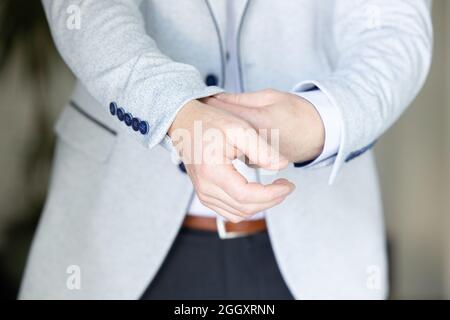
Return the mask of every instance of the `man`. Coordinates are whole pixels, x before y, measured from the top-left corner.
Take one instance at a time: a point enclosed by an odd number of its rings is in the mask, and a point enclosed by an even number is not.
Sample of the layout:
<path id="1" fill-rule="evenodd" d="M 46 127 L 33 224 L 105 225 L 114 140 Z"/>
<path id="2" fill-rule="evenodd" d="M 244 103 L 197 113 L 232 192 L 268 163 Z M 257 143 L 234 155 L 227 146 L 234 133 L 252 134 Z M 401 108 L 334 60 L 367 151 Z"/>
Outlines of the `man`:
<path id="1" fill-rule="evenodd" d="M 80 81 L 56 128 L 59 139 L 49 197 L 34 241 L 21 290 L 21 298 L 93 299 L 236 298 L 308 299 L 325 298 L 385 298 L 387 293 L 385 248 L 382 212 L 371 146 L 401 114 L 423 85 L 430 63 L 432 42 L 429 0 L 377 1 L 250 0 L 246 1 L 168 0 L 67 1 L 43 0 L 51 29 L 60 53 Z M 203 156 L 210 147 L 211 138 L 195 139 L 197 133 L 218 132 L 223 138 L 206 160 Z M 68 20 L 73 12 L 79 12 L 79 28 L 68 28 Z M 178 150 L 181 162 L 174 164 L 168 150 Z M 247 159 L 248 167 L 236 158 Z"/>

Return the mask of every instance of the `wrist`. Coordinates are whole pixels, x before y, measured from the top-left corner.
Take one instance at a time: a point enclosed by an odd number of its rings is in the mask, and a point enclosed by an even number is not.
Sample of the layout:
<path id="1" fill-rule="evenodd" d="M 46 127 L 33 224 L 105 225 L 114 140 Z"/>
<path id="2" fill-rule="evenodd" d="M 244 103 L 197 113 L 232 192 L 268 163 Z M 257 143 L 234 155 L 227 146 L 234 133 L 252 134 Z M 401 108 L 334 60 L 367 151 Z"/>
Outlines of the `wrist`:
<path id="1" fill-rule="evenodd" d="M 189 127 L 188 122 L 189 120 L 192 116 L 194 112 L 193 112 L 196 108 L 198 106 L 199 102 L 198 100 L 191 100 L 182 107 L 178 112 L 167 133 L 169 137 L 171 137 L 172 138 L 174 131 L 181 128 L 185 128 Z"/>
<path id="2" fill-rule="evenodd" d="M 305 136 L 304 153 L 302 157 L 301 161 L 309 161 L 319 157 L 322 152 L 324 148 L 325 142 L 325 129 L 324 124 L 320 115 L 316 108 L 312 103 L 300 96 L 295 97 L 301 101 L 299 107 L 301 111 L 300 120 L 300 128 L 304 128 Z"/>

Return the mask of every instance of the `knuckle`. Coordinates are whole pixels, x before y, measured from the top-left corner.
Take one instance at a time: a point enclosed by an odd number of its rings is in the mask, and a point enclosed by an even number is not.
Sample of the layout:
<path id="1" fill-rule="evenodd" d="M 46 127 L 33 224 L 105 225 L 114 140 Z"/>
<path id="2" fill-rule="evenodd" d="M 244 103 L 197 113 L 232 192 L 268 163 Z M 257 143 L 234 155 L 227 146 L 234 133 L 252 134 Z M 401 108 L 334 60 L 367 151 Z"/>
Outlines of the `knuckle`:
<path id="1" fill-rule="evenodd" d="M 245 207 L 240 210 L 240 211 L 244 216 L 248 218 L 249 217 L 250 217 L 256 212 L 250 208 Z"/>
<path id="2" fill-rule="evenodd" d="M 240 203 L 243 203 L 247 201 L 248 197 L 246 194 L 242 193 L 236 193 L 235 196 L 235 200 Z"/>
<path id="3" fill-rule="evenodd" d="M 277 94 L 278 91 L 274 89 L 270 88 L 268 88 L 264 90 L 264 93 L 270 96 L 272 96 L 276 94 Z"/>
<path id="4" fill-rule="evenodd" d="M 273 89 L 267 89 L 264 94 L 266 95 L 266 99 L 269 101 L 273 101 L 272 102 L 277 100 L 280 99 L 281 92 L 277 90 Z"/>
<path id="5" fill-rule="evenodd" d="M 207 202 L 207 196 L 203 193 L 199 191 L 198 190 L 197 195 L 201 203 L 204 204 Z"/>
<path id="6" fill-rule="evenodd" d="M 203 182 L 198 182 L 197 185 L 197 192 L 200 199 L 205 197 L 207 194 L 208 189 L 205 183 Z"/>

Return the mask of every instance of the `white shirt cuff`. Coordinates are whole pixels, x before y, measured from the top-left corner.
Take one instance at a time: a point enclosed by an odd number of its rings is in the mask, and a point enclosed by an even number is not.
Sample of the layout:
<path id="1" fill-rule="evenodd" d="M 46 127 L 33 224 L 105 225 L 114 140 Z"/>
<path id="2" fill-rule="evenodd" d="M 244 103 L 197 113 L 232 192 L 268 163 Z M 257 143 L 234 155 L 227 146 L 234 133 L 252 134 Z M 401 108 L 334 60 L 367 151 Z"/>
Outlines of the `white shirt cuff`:
<path id="1" fill-rule="evenodd" d="M 308 101 L 315 107 L 321 118 L 324 125 L 325 133 L 325 138 L 324 147 L 322 153 L 312 162 L 308 165 L 313 165 L 336 155 L 339 149 L 341 133 L 340 117 L 339 112 L 335 106 L 331 103 L 326 95 L 321 90 L 317 89 L 316 90 L 300 92 L 292 92 Z"/>

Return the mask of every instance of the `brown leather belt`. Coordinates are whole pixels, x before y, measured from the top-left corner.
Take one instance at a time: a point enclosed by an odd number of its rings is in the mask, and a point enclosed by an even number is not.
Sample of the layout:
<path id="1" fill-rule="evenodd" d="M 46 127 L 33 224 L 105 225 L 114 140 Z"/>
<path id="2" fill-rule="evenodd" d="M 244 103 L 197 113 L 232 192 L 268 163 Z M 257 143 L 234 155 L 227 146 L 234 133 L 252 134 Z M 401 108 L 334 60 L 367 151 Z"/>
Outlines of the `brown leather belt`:
<path id="1" fill-rule="evenodd" d="M 204 217 L 192 215 L 187 214 L 182 226 L 187 228 L 204 231 L 217 232 L 221 239 L 227 239 L 246 236 L 257 233 L 267 230 L 267 227 L 265 219 L 252 220 L 248 220 L 237 223 L 235 223 L 224 221 L 220 218 L 210 217 Z"/>

